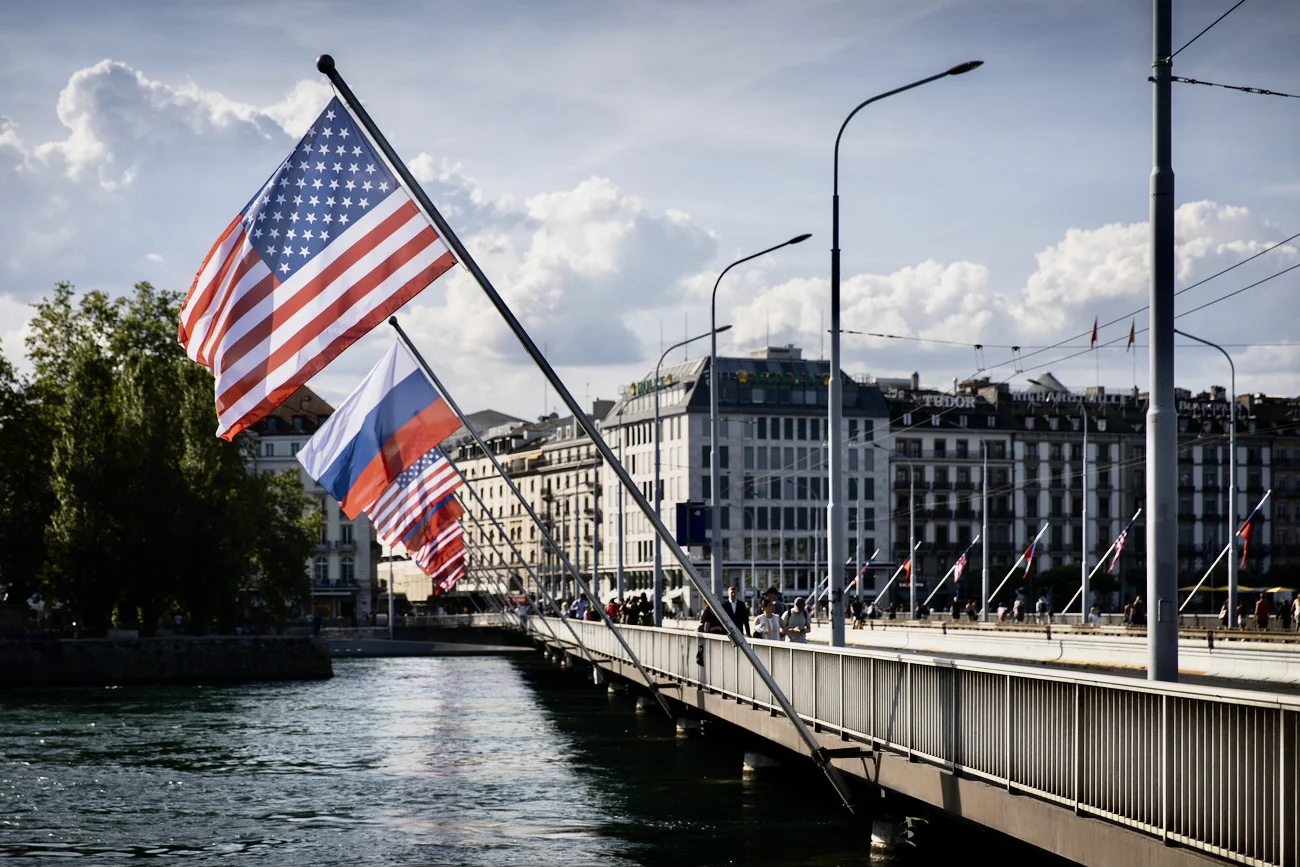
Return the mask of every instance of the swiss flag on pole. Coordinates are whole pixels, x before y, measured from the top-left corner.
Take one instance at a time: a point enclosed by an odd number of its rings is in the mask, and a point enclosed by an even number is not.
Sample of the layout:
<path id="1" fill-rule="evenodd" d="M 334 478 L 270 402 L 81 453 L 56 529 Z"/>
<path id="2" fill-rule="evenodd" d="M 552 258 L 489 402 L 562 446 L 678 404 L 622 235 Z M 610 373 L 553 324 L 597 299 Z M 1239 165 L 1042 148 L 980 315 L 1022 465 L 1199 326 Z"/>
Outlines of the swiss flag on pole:
<path id="1" fill-rule="evenodd" d="M 1253 525 L 1253 517 L 1247 519 L 1237 534 L 1242 539 L 1242 551 L 1239 566 L 1239 568 L 1244 567 L 1246 562 L 1249 543 Z"/>

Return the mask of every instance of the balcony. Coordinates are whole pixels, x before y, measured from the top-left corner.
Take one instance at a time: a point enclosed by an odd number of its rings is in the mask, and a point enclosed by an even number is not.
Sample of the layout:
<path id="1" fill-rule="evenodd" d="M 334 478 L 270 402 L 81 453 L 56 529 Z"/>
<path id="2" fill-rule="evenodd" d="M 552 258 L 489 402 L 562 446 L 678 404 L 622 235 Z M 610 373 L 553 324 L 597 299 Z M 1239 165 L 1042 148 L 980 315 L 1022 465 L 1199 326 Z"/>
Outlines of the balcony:
<path id="1" fill-rule="evenodd" d="M 338 540 L 333 543 L 334 549 L 341 551 L 354 551 L 356 548 L 356 544 L 354 540 Z"/>

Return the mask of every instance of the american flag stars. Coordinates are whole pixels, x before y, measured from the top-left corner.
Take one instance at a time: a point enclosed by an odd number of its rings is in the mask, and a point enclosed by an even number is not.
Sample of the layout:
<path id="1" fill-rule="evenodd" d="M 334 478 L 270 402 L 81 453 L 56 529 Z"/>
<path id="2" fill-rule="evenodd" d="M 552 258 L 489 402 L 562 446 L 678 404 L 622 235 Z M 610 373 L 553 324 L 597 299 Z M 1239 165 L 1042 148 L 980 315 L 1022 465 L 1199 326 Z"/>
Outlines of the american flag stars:
<path id="1" fill-rule="evenodd" d="M 345 112 L 329 110 L 308 130 L 290 158 L 284 162 L 243 213 L 243 223 L 257 252 L 280 280 L 286 279 L 306 264 L 346 228 L 396 190 L 396 180 L 365 141 Z"/>

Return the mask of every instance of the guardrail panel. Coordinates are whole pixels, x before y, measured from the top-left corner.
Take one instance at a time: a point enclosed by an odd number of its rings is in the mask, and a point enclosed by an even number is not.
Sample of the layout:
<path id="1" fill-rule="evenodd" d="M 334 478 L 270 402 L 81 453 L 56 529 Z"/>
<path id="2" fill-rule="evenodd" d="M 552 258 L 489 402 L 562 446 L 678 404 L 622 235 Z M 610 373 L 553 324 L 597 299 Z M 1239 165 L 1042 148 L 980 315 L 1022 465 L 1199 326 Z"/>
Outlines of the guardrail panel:
<path id="1" fill-rule="evenodd" d="M 759 641 L 752 649 L 804 717 L 901 752 L 1068 806 L 1080 810 L 1242 864 L 1296 867 L 1300 838 L 1300 703 L 1289 696 L 1192 687 L 1069 672 L 1050 672 L 1008 665 L 893 655 L 856 648 L 843 650 Z M 771 708 L 776 702 L 738 650 L 722 637 L 644 627 L 623 627 L 629 646 L 656 678 L 676 678 Z M 591 653 L 625 660 L 624 651 L 603 623 L 570 622 Z M 572 636 L 563 622 L 532 617 L 524 626 L 539 637 L 572 645 Z M 703 644 L 704 666 L 695 659 Z"/>

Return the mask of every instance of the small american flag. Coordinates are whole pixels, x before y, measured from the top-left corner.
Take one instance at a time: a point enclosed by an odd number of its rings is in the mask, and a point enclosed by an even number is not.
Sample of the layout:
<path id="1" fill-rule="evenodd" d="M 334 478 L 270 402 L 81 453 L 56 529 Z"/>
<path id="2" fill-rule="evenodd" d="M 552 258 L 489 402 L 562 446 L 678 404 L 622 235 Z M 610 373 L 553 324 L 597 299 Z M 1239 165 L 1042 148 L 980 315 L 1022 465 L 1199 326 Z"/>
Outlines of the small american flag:
<path id="1" fill-rule="evenodd" d="M 264 416 L 344 350 L 419 293 L 455 263 L 451 253 L 360 132 L 336 97 L 308 130 L 295 149 L 217 239 L 195 277 L 181 311 L 178 339 L 191 359 L 213 370 L 220 438 L 229 439 Z"/>
<path id="2" fill-rule="evenodd" d="M 963 553 L 956 562 L 953 569 L 954 573 L 954 582 L 960 581 L 965 569 L 967 565 L 967 557 L 966 553 Z"/>
<path id="3" fill-rule="evenodd" d="M 434 448 L 419 458 L 391 482 L 368 511 L 377 533 L 384 542 L 391 546 L 409 536 L 430 513 L 460 486 L 460 481 L 451 464 L 439 449 Z"/>
<path id="4" fill-rule="evenodd" d="M 458 554 L 463 557 L 464 550 L 463 539 L 463 528 L 458 522 L 450 525 L 414 553 L 413 557 L 421 570 L 430 576 Z"/>
<path id="5" fill-rule="evenodd" d="M 1128 529 L 1127 526 L 1117 538 L 1114 548 L 1113 556 L 1107 570 L 1107 574 L 1112 574 L 1118 563 L 1122 551 L 1126 542 Z"/>
<path id="6" fill-rule="evenodd" d="M 439 583 L 439 586 L 443 592 L 447 592 L 454 588 L 458 581 L 462 579 L 466 573 L 465 565 L 461 562 L 456 568 L 452 570 L 448 576 Z"/>

